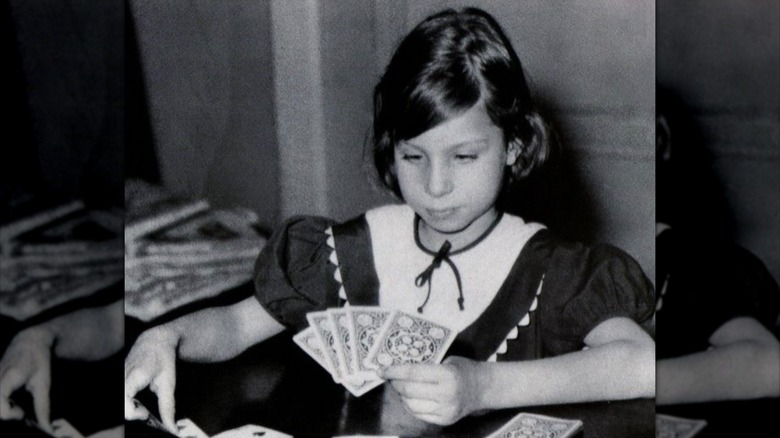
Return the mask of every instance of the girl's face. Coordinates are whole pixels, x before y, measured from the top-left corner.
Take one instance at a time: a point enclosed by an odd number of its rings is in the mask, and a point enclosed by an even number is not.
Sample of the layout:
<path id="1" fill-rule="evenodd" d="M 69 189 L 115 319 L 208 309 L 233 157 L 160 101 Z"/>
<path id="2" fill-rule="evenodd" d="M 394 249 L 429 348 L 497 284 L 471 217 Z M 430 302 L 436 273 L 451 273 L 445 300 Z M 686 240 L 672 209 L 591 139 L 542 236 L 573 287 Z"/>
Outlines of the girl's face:
<path id="1" fill-rule="evenodd" d="M 505 166 L 513 164 L 517 157 L 518 148 L 513 143 L 507 149 L 501 129 L 491 121 L 482 104 L 478 103 L 466 112 L 443 123 L 414 138 L 400 142 L 395 149 L 395 168 L 401 192 L 405 200 L 421 218 L 421 238 L 425 232 L 438 243 L 448 238 L 456 249 L 476 240 L 492 223 L 497 216 L 495 203 L 502 186 Z"/>

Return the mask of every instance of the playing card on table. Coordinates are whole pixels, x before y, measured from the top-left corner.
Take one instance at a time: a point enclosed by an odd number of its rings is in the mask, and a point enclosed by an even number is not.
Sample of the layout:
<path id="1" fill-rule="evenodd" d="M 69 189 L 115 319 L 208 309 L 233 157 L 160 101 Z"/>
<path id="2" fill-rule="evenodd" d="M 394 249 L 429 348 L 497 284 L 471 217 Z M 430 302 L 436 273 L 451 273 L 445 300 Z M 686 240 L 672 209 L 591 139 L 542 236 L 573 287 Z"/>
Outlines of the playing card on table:
<path id="1" fill-rule="evenodd" d="M 225 431 L 213 436 L 212 438 L 255 438 L 259 437 L 268 438 L 293 438 L 292 436 L 266 427 L 250 424 L 226 431 Z"/>
<path id="2" fill-rule="evenodd" d="M 313 328 L 317 337 L 322 344 L 325 357 L 331 367 L 331 373 L 336 383 L 341 383 L 343 374 L 341 370 L 345 368 L 340 361 L 342 354 L 338 349 L 339 347 L 336 340 L 335 328 L 332 323 L 327 311 L 320 311 L 318 312 L 309 312 L 306 316 L 311 328 Z"/>
<path id="3" fill-rule="evenodd" d="M 51 422 L 53 432 L 52 436 L 57 437 L 79 438 L 83 438 L 83 435 L 72 426 L 67 420 L 63 419 L 58 419 Z"/>
<path id="4" fill-rule="evenodd" d="M 333 371 L 327 357 L 326 356 L 324 347 L 318 337 L 313 327 L 307 327 L 307 328 L 293 336 L 293 341 L 305 352 L 310 356 L 333 376 Z"/>
<path id="5" fill-rule="evenodd" d="M 356 365 L 355 374 L 363 376 L 367 378 L 376 378 L 376 371 L 365 366 L 364 361 L 368 356 L 369 353 L 384 325 L 388 320 L 392 312 L 378 307 L 358 306 L 348 306 L 347 311 L 350 334 L 350 338 L 353 347 L 351 352 L 353 356 L 352 363 Z"/>
<path id="6" fill-rule="evenodd" d="M 178 429 L 177 435 L 181 438 L 209 438 L 207 434 L 190 419 L 182 419 L 175 422 Z"/>
<path id="7" fill-rule="evenodd" d="M 449 347 L 454 340 L 457 333 L 451 329 L 415 315 L 407 314 L 402 311 L 391 314 L 364 362 L 367 368 L 374 369 L 394 365 L 412 363 L 439 363 Z"/>
<path id="8" fill-rule="evenodd" d="M 520 413 L 514 417 L 501 428 L 485 438 L 506 438 L 525 437 L 564 438 L 573 436 L 583 425 L 582 421 L 559 418 L 528 413 Z"/>
<path id="9" fill-rule="evenodd" d="M 707 425 L 706 421 L 702 420 L 689 419 L 660 414 L 656 414 L 656 438 L 688 438 L 693 437 Z"/>

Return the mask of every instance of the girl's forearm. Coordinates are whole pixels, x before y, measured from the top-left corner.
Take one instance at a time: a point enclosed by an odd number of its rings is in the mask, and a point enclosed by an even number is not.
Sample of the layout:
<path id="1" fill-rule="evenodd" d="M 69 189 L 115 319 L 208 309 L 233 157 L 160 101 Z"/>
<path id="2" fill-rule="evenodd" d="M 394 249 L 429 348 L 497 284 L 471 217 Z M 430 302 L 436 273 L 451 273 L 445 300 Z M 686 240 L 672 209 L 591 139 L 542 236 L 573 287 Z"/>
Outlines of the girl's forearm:
<path id="1" fill-rule="evenodd" d="M 252 296 L 240 302 L 229 306 L 210 308 L 182 317 L 154 329 L 158 332 L 161 342 L 170 342 L 177 346 L 180 358 L 196 361 L 213 362 L 227 360 L 237 356 L 248 348 L 282 331 L 284 327 L 274 320 Z"/>
<path id="2" fill-rule="evenodd" d="M 22 338 L 26 336 L 33 337 L 52 346 L 54 355 L 61 358 L 80 360 L 98 360 L 103 359 L 119 351 L 124 344 L 123 300 L 118 300 L 113 303 L 102 307 L 86 308 L 61 316 L 21 332 L 18 336 Z"/>
<path id="3" fill-rule="evenodd" d="M 504 362 L 485 364 L 481 367 L 482 394 L 482 409 L 496 409 L 512 407 L 649 397 L 654 395 L 655 386 L 654 347 L 628 341 L 619 341 L 582 351 L 545 359 L 519 362 Z"/>
<path id="4" fill-rule="evenodd" d="M 714 348 L 710 350 L 676 358 L 662 360 L 657 363 L 658 381 L 656 402 L 660 405 L 725 400 L 747 399 L 780 396 L 780 349 L 777 342 L 769 343 L 750 341 L 742 341 Z"/>

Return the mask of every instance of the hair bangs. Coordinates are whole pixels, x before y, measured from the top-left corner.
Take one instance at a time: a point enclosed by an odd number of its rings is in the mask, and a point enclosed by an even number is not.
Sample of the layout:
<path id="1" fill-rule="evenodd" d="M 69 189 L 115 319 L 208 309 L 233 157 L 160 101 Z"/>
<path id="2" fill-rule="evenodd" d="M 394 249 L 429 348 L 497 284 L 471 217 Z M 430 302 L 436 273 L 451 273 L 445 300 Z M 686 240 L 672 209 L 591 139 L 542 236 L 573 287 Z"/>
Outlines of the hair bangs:
<path id="1" fill-rule="evenodd" d="M 396 126 L 396 138 L 401 141 L 416 137 L 446 121 L 458 116 L 474 106 L 480 99 L 482 95 L 482 86 L 478 79 L 460 69 L 452 68 L 454 64 L 449 64 L 444 68 L 437 68 L 424 72 L 411 90 L 407 99 L 403 99 L 406 103 Z"/>

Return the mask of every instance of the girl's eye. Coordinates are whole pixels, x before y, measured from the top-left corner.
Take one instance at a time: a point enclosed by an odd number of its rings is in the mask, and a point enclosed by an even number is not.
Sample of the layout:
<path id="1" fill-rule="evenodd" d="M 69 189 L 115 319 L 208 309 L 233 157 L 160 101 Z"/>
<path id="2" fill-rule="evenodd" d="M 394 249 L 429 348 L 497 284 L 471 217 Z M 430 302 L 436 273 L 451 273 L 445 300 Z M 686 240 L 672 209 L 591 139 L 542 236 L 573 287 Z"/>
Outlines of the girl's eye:
<path id="1" fill-rule="evenodd" d="M 416 154 L 403 154 L 402 157 L 403 160 L 411 162 L 416 162 L 421 160 L 423 156 Z"/>
<path id="2" fill-rule="evenodd" d="M 457 154 L 456 156 L 455 154 L 455 159 L 460 162 L 469 162 L 474 161 L 479 157 L 475 154 Z"/>

